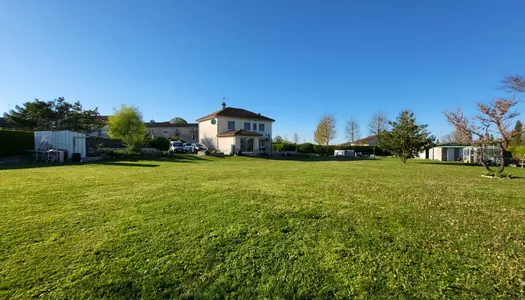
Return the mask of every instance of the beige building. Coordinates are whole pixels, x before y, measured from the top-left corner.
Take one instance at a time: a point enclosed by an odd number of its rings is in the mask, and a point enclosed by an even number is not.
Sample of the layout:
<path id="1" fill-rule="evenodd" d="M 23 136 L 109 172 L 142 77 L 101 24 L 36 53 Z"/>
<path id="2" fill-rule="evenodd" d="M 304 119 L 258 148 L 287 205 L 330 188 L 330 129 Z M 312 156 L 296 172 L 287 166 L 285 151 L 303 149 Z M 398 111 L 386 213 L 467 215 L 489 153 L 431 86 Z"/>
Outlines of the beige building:
<path id="1" fill-rule="evenodd" d="M 198 119 L 199 142 L 210 148 L 218 149 L 227 155 L 232 155 L 239 152 L 252 154 L 265 153 L 271 153 L 272 129 L 272 124 L 275 120 L 264 116 L 260 114 L 237 108 L 227 107 L 223 102 L 222 109 Z"/>

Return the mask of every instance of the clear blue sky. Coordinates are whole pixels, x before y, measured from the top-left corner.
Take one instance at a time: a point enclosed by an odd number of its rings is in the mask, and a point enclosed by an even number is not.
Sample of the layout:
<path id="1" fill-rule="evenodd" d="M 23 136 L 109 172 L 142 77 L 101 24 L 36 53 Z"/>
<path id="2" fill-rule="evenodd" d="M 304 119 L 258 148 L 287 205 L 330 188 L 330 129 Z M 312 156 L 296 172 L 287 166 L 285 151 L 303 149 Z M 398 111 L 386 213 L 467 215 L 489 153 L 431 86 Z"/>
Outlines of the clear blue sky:
<path id="1" fill-rule="evenodd" d="M 222 97 L 227 97 L 226 104 L 262 113 L 275 119 L 274 133 L 291 138 L 294 132 L 310 141 L 318 119 L 325 113 L 333 114 L 337 121 L 337 142 L 344 142 L 344 125 L 349 118 L 356 117 L 361 125 L 361 135 L 366 137 L 368 118 L 379 109 L 393 119 L 403 108 L 414 111 L 419 121 L 428 124 L 431 131 L 438 137 L 450 131 L 442 116 L 442 110 L 460 105 L 470 110 L 476 101 L 488 101 L 507 94 L 497 88 L 502 77 L 509 74 L 525 73 L 525 1 L 460 0 L 426 1 L 267 1 L 21 1 L 0 1 L 0 112 L 7 111 L 8 107 L 37 98 L 47 101 L 62 95 L 71 101 L 81 101 L 86 108 L 98 107 L 101 114 L 111 114 L 112 108 L 124 104 L 136 104 L 143 113 L 145 120 L 165 121 L 177 115 L 190 121 L 219 109 Z"/>

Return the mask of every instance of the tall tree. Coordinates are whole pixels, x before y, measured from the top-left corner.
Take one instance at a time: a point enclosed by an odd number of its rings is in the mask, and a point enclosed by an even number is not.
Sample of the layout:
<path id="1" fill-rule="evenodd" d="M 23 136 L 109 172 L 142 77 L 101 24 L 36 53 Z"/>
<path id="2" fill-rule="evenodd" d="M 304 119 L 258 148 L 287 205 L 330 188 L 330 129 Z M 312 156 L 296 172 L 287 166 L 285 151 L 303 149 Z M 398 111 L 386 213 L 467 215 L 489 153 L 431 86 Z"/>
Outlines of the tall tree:
<path id="1" fill-rule="evenodd" d="M 299 135 L 295 132 L 294 131 L 293 138 L 293 142 L 296 144 L 300 143 L 300 139 Z"/>
<path id="2" fill-rule="evenodd" d="M 522 122 L 519 120 L 517 120 L 514 129 L 516 133 L 516 138 L 515 136 L 514 143 L 517 145 L 521 145 L 523 141 L 522 138 L 523 140 L 524 131 Z"/>
<path id="3" fill-rule="evenodd" d="M 368 125 L 369 133 L 371 136 L 375 135 L 379 136 L 379 134 L 383 131 L 387 129 L 388 120 L 386 116 L 382 112 L 378 112 L 374 114 L 370 120 Z"/>
<path id="4" fill-rule="evenodd" d="M 351 118 L 348 122 L 346 126 L 345 133 L 347 141 L 352 142 L 357 141 L 360 137 L 360 128 L 359 124 L 355 118 Z"/>
<path id="5" fill-rule="evenodd" d="M 281 143 L 283 142 L 283 138 L 279 135 L 278 135 L 274 137 L 273 142 L 277 143 Z"/>
<path id="6" fill-rule="evenodd" d="M 188 122 L 184 119 L 179 117 L 176 117 L 172 118 L 169 122 L 172 124 L 188 124 Z"/>
<path id="7" fill-rule="evenodd" d="M 381 131 L 379 135 L 379 146 L 400 158 L 403 163 L 406 163 L 407 159 L 414 157 L 421 151 L 432 146 L 435 139 L 427 130 L 427 125 L 420 125 L 416 124 L 416 120 L 413 113 L 405 110 L 401 112 L 395 121 L 389 121 L 388 123 L 391 128 L 389 131 L 385 130 Z"/>
<path id="8" fill-rule="evenodd" d="M 314 138 L 317 143 L 321 145 L 325 145 L 328 146 L 330 141 L 334 139 L 335 137 L 336 132 L 335 127 L 335 120 L 333 116 L 329 115 L 324 115 L 321 119 L 318 124 L 317 128 L 314 134 Z"/>
<path id="9" fill-rule="evenodd" d="M 144 141 L 147 129 L 143 121 L 141 113 L 136 106 L 131 106 L 121 105 L 120 109 L 115 109 L 114 115 L 109 117 L 108 124 L 109 129 L 108 133 L 111 138 L 119 139 L 123 141 L 129 149 L 136 150 Z"/>
<path id="10" fill-rule="evenodd" d="M 492 101 L 489 104 L 477 103 L 477 108 L 479 113 L 472 118 L 471 122 L 464 116 L 461 108 L 457 108 L 455 112 L 446 111 L 444 114 L 448 122 L 455 126 L 457 130 L 471 136 L 475 136 L 477 140 L 476 143 L 481 147 L 480 160 L 487 170 L 492 171 L 488 166 L 484 164 L 484 159 L 483 155 L 486 145 L 497 145 L 500 151 L 499 155 L 500 165 L 497 173 L 502 174 L 505 167 L 504 154 L 512 139 L 516 137 L 519 133 L 512 126 L 512 120 L 520 114 L 513 108 L 520 102 L 514 97 L 508 99 L 502 98 Z"/>
<path id="11" fill-rule="evenodd" d="M 68 103 L 62 96 L 52 101 L 41 101 L 36 99 L 32 102 L 24 102 L 21 106 L 17 105 L 14 109 L 3 115 L 18 128 L 30 130 L 68 130 L 80 132 L 91 132 L 101 128 L 105 125 L 100 121 L 100 116 L 97 108 L 90 110 L 84 110 L 80 102 Z"/>

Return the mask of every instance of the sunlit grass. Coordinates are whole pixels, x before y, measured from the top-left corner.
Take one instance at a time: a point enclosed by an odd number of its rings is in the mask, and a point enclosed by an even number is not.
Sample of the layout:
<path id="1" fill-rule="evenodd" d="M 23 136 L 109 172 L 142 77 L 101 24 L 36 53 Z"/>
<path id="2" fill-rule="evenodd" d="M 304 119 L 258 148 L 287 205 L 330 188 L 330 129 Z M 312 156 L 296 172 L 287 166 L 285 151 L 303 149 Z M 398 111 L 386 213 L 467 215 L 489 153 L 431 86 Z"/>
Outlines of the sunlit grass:
<path id="1" fill-rule="evenodd" d="M 0 298 L 28 299 L 32 297 L 65 298 L 205 298 L 229 295 L 235 298 L 274 297 L 371 297 L 386 296 L 427 298 L 463 296 L 490 297 L 496 295 L 512 298 L 524 297 L 525 277 L 525 170 L 513 168 L 508 170 L 521 178 L 510 180 L 480 178 L 482 168 L 411 161 L 405 165 L 396 160 L 358 161 L 276 160 L 240 157 L 184 159 L 173 161 L 145 161 L 0 170 Z"/>

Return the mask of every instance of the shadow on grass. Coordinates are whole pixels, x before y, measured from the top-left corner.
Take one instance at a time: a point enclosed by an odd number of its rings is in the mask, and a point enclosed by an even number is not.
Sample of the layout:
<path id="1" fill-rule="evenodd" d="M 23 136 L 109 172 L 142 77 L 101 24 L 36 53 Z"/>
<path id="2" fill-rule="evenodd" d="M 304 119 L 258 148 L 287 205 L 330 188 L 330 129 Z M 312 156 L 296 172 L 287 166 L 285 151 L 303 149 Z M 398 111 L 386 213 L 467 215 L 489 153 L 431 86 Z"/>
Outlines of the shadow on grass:
<path id="1" fill-rule="evenodd" d="M 0 164 L 0 170 L 21 169 L 43 168 L 69 166 L 81 166 L 97 164 L 98 165 L 126 166 L 147 167 L 158 167 L 158 164 L 138 163 L 133 163 L 141 161 L 166 162 L 187 163 L 194 163 L 200 161 L 209 161 L 197 155 L 181 154 L 177 154 L 171 157 L 144 157 L 140 156 L 132 157 L 111 157 L 105 160 L 95 161 L 82 163 L 66 162 L 62 163 L 30 162 L 7 164 Z"/>
<path id="2" fill-rule="evenodd" d="M 373 160 L 379 161 L 379 158 L 374 159 L 362 158 L 353 157 L 337 156 L 259 156 L 255 157 L 251 157 L 258 159 L 277 160 L 290 161 L 313 162 L 336 161 L 375 161 Z"/>

